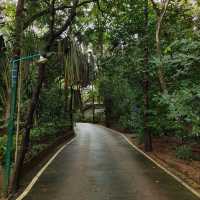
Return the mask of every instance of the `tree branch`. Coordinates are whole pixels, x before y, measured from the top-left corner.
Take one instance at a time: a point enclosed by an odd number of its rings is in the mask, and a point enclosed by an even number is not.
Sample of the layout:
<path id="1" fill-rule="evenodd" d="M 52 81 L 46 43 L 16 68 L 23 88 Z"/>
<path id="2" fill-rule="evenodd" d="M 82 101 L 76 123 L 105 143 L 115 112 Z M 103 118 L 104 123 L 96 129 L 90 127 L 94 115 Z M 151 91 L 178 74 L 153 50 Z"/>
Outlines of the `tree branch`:
<path id="1" fill-rule="evenodd" d="M 155 11 L 158 17 L 159 15 L 160 17 L 160 9 L 158 7 L 157 2 L 156 4 L 154 0 L 151 0 L 151 1 L 153 8 Z"/>
<path id="2" fill-rule="evenodd" d="M 55 11 L 56 13 L 55 8 L 55 0 L 52 0 L 51 11 L 51 17 L 50 30 L 52 35 L 54 32 L 55 17 Z"/>
<path id="3" fill-rule="evenodd" d="M 104 18 L 104 12 L 101 8 L 99 0 L 96 0 L 98 8 Z"/>
<path id="4" fill-rule="evenodd" d="M 69 27 L 76 15 L 76 12 L 77 4 L 79 0 L 74 0 L 75 3 L 74 4 L 73 9 L 72 7 L 70 15 L 64 24 L 58 31 L 53 34 L 53 38 L 57 39 L 56 38 L 58 37 Z"/>
<path id="5" fill-rule="evenodd" d="M 43 10 L 38 13 L 37 13 L 32 16 L 24 23 L 24 27 L 23 28 L 24 30 L 28 28 L 34 21 L 43 16 L 50 13 L 51 11 L 51 7 L 47 7 L 49 8 Z M 55 7 L 55 9 L 53 10 L 58 11 L 68 9 L 72 9 L 73 6 L 65 5 L 60 5 L 62 6 Z M 81 3 L 76 6 L 79 7 L 80 7 L 86 4 L 96 1 L 97 0 L 87 0 L 85 1 L 84 1 Z"/>

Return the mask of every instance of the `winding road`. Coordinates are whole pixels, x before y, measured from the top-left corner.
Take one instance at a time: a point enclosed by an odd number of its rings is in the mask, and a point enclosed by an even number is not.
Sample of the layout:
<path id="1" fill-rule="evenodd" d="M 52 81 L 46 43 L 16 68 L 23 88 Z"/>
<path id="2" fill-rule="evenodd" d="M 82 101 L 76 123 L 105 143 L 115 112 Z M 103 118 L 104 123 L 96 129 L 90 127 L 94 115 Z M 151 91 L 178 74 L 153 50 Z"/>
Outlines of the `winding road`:
<path id="1" fill-rule="evenodd" d="M 198 198 L 193 195 L 190 191 L 186 189 L 174 179 L 156 166 L 142 155 L 134 150 L 127 142 L 124 138 L 117 134 L 102 126 L 90 124 L 78 123 L 76 127 L 76 132 L 77 136 L 75 140 L 65 148 L 63 150 L 49 166 L 42 175 L 29 193 L 24 199 L 27 200 L 197 200 Z"/>

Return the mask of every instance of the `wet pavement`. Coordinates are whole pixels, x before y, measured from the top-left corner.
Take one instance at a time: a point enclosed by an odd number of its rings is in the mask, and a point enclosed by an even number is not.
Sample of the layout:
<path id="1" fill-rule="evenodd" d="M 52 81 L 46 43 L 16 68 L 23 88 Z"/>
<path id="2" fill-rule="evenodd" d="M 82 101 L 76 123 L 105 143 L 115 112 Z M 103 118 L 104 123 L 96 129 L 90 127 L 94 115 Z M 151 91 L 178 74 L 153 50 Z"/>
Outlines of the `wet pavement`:
<path id="1" fill-rule="evenodd" d="M 175 180 L 153 164 L 143 156 L 134 150 L 120 135 L 113 133 L 107 129 L 97 125 L 78 123 L 76 129 L 77 137 L 74 142 L 65 148 L 47 169 L 43 174 L 24 200 L 196 200 L 199 198 L 196 197 Z"/>

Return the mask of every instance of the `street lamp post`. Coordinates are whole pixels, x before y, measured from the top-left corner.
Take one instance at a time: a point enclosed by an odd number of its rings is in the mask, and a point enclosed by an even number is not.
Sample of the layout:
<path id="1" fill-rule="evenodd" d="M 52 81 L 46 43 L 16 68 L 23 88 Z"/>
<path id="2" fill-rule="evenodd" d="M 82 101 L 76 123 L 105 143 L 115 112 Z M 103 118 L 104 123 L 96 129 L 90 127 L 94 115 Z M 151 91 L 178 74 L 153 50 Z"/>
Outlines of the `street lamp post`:
<path id="1" fill-rule="evenodd" d="M 12 61 L 12 68 L 11 87 L 11 92 L 10 111 L 10 116 L 8 122 L 8 134 L 6 150 L 5 155 L 5 161 L 4 180 L 4 190 L 6 194 L 8 187 L 10 178 L 11 170 L 12 158 L 13 138 L 14 133 L 15 129 L 15 120 L 17 92 L 17 86 L 19 70 L 19 62 L 24 61 L 39 59 L 39 63 L 43 63 L 46 62 L 47 59 L 42 57 L 40 54 L 35 54 L 29 56 L 17 58 Z"/>

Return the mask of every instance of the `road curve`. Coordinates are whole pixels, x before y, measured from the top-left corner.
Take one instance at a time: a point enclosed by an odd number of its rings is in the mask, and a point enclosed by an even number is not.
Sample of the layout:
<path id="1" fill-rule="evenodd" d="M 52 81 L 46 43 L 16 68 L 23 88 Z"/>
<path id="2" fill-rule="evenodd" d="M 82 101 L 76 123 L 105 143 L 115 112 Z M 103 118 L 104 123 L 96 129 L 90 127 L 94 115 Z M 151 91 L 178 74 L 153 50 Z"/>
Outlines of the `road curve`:
<path id="1" fill-rule="evenodd" d="M 143 156 L 134 150 L 120 135 L 113 133 L 107 129 L 97 125 L 79 123 L 76 127 L 77 139 L 63 150 L 42 175 L 29 193 L 24 199 L 27 200 L 180 200 L 196 200 L 199 199 L 175 180 L 153 164 Z"/>

